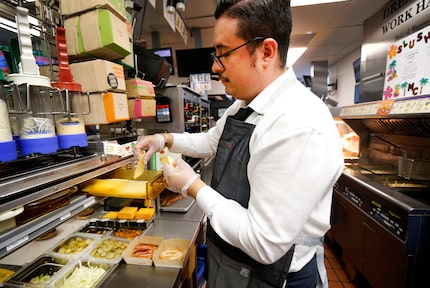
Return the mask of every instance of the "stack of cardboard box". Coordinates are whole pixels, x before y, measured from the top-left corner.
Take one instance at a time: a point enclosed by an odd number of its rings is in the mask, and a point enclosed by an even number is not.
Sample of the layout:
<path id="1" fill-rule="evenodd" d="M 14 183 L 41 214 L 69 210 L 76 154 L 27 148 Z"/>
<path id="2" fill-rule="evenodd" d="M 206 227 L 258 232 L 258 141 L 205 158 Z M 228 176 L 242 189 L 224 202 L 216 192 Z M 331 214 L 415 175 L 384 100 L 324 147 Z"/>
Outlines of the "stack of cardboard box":
<path id="1" fill-rule="evenodd" d="M 124 68 L 119 64 L 100 59 L 70 64 L 70 68 L 76 82 L 80 83 L 84 92 L 88 92 L 82 95 L 81 103 L 75 103 L 74 109 L 83 113 L 89 106 L 89 114 L 83 115 L 86 125 L 105 124 L 123 121 L 130 119 L 129 115 L 125 82 Z"/>
<path id="2" fill-rule="evenodd" d="M 86 125 L 106 124 L 130 119 L 128 108 L 124 69 L 123 64 L 133 68 L 131 23 L 128 19 L 123 0 L 61 0 L 61 11 L 65 18 L 64 26 L 66 31 L 67 51 L 72 62 L 69 66 L 75 81 L 82 85 L 83 94 L 81 103 L 74 103 L 74 110 L 83 113 Z"/>
<path id="3" fill-rule="evenodd" d="M 155 90 L 151 82 L 138 79 L 126 79 L 126 85 L 128 97 L 128 106 L 131 119 L 150 117 L 154 117 L 156 112 Z"/>

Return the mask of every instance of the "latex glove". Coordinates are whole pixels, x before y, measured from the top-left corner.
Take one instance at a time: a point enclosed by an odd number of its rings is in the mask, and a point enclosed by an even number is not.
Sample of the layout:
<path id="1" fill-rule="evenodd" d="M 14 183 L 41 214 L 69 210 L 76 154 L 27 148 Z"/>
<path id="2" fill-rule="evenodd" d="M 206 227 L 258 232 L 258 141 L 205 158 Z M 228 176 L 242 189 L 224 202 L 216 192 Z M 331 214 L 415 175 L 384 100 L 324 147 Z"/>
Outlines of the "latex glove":
<path id="1" fill-rule="evenodd" d="M 158 134 L 153 134 L 155 135 L 151 135 L 139 136 L 137 141 L 134 147 L 133 151 L 135 158 L 139 161 L 141 153 L 142 150 L 146 150 L 145 156 L 143 158 L 143 162 L 145 163 L 149 161 L 154 153 L 159 152 L 165 147 L 165 139 L 162 135 Z"/>
<path id="2" fill-rule="evenodd" d="M 187 191 L 193 182 L 201 176 L 196 173 L 190 165 L 182 159 L 178 158 L 179 159 L 175 159 L 174 165 L 164 164 L 164 178 L 167 184 L 168 189 L 173 192 L 180 193 L 185 196 L 188 196 Z"/>

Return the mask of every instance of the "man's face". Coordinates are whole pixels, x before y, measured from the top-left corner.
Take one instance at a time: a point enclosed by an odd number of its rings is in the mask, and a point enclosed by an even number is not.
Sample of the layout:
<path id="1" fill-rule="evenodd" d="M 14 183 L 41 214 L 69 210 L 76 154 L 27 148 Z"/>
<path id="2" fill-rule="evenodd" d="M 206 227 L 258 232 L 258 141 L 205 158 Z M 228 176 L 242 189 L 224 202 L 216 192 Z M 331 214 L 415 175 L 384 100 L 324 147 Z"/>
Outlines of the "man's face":
<path id="1" fill-rule="evenodd" d="M 248 44 L 223 57 L 219 58 L 222 63 L 222 68 L 215 60 L 212 67 L 213 72 L 218 73 L 222 82 L 226 89 L 226 93 L 233 96 L 237 99 L 244 100 L 250 102 L 261 90 L 261 84 L 259 80 L 259 71 L 261 71 L 259 64 L 259 54 L 258 47 L 255 54 L 251 56 L 248 51 Z M 216 22 L 214 30 L 214 46 L 216 50 L 215 55 L 219 56 L 246 43 L 249 39 L 242 39 L 237 36 L 237 20 L 225 17 L 221 17 Z"/>

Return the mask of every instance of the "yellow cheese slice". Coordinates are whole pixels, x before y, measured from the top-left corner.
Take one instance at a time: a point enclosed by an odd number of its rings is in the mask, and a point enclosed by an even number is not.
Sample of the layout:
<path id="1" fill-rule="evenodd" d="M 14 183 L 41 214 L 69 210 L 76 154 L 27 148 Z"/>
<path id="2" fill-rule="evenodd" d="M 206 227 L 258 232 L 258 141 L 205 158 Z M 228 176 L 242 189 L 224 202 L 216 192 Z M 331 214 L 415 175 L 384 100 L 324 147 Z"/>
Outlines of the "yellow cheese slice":
<path id="1" fill-rule="evenodd" d="M 118 215 L 118 212 L 116 211 L 110 211 L 104 215 L 103 218 L 108 219 L 117 219 Z"/>
<path id="2" fill-rule="evenodd" d="M 154 215 L 155 211 L 155 209 L 153 208 L 140 208 L 137 212 L 135 216 L 136 219 L 139 219 L 150 220 L 153 215 Z"/>
<path id="3" fill-rule="evenodd" d="M 173 158 L 169 156 L 162 156 L 164 157 L 160 157 L 160 162 L 165 163 L 170 165 L 175 166 L 174 163 L 174 158 Z"/>
<path id="4" fill-rule="evenodd" d="M 128 207 L 123 207 L 118 213 L 118 219 L 127 220 L 134 219 L 136 214 L 138 210 L 138 208 L 136 207 L 132 207 L 126 206 Z"/>
<path id="5" fill-rule="evenodd" d="M 11 270 L 3 268 L 0 268 L 0 283 L 2 283 L 7 280 L 10 276 L 12 276 L 15 272 Z"/>
<path id="6" fill-rule="evenodd" d="M 138 160 L 137 161 L 137 165 L 135 169 L 133 178 L 135 179 L 142 175 L 145 170 L 144 163 L 143 164 L 143 159 L 145 155 L 146 152 L 144 151 L 142 151 Z"/>

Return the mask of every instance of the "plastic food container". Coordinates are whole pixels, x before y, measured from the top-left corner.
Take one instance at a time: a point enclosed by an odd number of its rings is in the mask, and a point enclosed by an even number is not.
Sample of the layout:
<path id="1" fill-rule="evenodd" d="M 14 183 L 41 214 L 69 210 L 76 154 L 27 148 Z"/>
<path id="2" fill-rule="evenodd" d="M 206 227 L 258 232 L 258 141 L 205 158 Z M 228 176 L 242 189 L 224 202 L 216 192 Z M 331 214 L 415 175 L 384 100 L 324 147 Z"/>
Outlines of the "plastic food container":
<path id="1" fill-rule="evenodd" d="M 36 260 L 25 266 L 21 269 L 10 278 L 7 283 L 21 287 L 49 287 L 54 281 L 55 277 L 61 270 L 65 268 L 70 261 L 70 259 L 63 257 L 58 257 L 47 254 L 39 256 Z"/>
<path id="2" fill-rule="evenodd" d="M 127 264 L 150 266 L 153 264 L 153 258 L 157 250 L 152 250 L 153 248 L 158 249 L 163 240 L 163 237 L 151 236 L 141 236 L 137 237 L 132 241 L 130 243 L 126 250 L 123 252 L 123 256 L 124 260 Z M 152 257 L 150 254 L 151 250 L 153 251 Z"/>
<path id="3" fill-rule="evenodd" d="M 112 231 L 112 229 L 108 227 L 100 227 L 93 225 L 88 225 L 86 226 L 79 231 L 82 233 L 86 233 L 100 235 L 109 235 Z"/>
<path id="4" fill-rule="evenodd" d="M 101 239 L 97 242 L 96 246 L 92 248 L 89 254 L 89 259 L 98 261 L 102 260 L 108 263 L 114 263 L 112 264 L 119 263 L 122 259 L 122 254 L 127 247 L 129 245 L 130 241 L 113 237 L 106 236 Z"/>
<path id="5" fill-rule="evenodd" d="M 141 235 L 143 233 L 143 229 L 122 228 L 121 228 L 120 228 L 113 230 L 111 235 L 115 237 L 125 239 L 130 241 Z"/>
<path id="6" fill-rule="evenodd" d="M 100 235 L 84 233 L 78 233 L 73 234 L 64 240 L 60 241 L 50 252 L 54 254 L 71 258 L 77 258 L 81 257 L 95 246 L 95 245 L 101 237 Z"/>
<path id="7" fill-rule="evenodd" d="M 78 261 L 71 265 L 62 273 L 56 276 L 56 279 L 54 280 L 53 287 L 64 288 L 78 288 L 103 287 L 103 283 L 106 278 L 117 266 L 117 265 L 111 263 L 107 263 L 102 261 L 90 261 L 84 260 L 82 261 Z"/>

